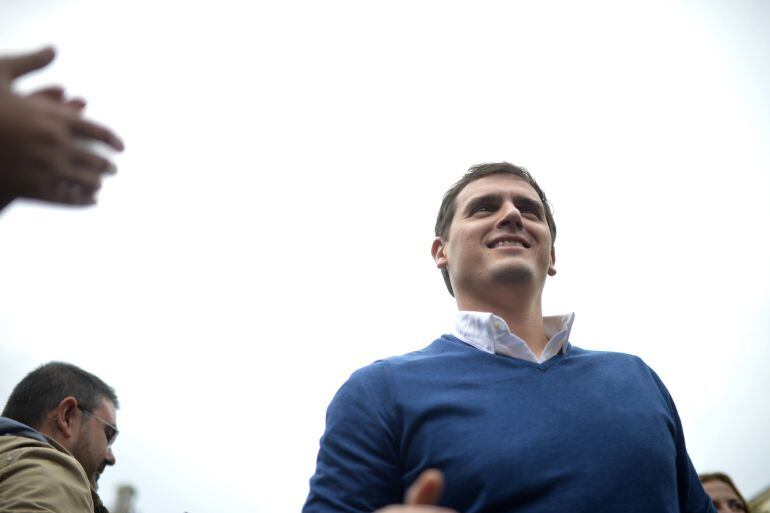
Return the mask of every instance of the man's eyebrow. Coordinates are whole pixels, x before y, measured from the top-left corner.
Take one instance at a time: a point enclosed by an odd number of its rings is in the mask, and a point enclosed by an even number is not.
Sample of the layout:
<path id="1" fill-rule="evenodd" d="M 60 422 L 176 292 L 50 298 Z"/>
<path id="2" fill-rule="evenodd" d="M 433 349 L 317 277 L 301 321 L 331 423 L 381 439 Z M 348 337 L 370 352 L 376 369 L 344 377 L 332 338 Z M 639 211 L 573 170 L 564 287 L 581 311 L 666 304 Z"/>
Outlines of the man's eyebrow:
<path id="1" fill-rule="evenodd" d="M 522 205 L 527 207 L 534 208 L 541 214 L 543 213 L 544 209 L 543 205 L 542 205 L 541 201 L 535 199 L 528 196 L 519 196 L 514 199 L 514 202 L 517 206 Z"/>
<path id="2" fill-rule="evenodd" d="M 470 213 L 473 209 L 482 204 L 490 203 L 491 204 L 499 204 L 501 200 L 500 194 L 496 193 L 490 193 L 471 198 L 467 201 L 463 210 L 464 213 Z"/>

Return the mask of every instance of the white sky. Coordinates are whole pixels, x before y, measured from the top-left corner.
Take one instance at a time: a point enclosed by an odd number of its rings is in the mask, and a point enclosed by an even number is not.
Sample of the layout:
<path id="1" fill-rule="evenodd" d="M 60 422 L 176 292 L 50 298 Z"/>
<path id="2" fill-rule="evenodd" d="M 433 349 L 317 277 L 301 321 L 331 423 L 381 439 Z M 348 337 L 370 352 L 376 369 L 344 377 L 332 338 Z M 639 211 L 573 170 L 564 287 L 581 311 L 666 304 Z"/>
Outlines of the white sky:
<path id="1" fill-rule="evenodd" d="M 116 465 L 102 476 L 102 494 L 109 505 L 119 482 L 138 486 L 140 513 L 297 512 L 304 502 L 329 399 L 351 371 L 375 359 L 423 347 L 451 326 L 454 306 L 429 255 L 433 224 L 442 193 L 473 163 L 507 160 L 529 167 L 556 206 L 558 275 L 546 285 L 546 313 L 577 312 L 572 341 L 580 347 L 638 353 L 661 375 L 678 404 L 693 461 L 699 470 L 727 470 L 749 496 L 770 485 L 768 341 L 770 337 L 770 147 L 770 2 L 495 2 L 407 1 L 156 2 L 0 0 L 0 52 L 18 52 L 55 42 L 60 54 L 52 68 L 20 83 L 20 90 L 58 82 L 90 100 L 89 114 L 112 125 L 125 138 L 128 150 L 118 158 L 120 173 L 105 183 L 98 208 L 70 210 L 18 202 L 0 216 L 0 404 L 24 375 L 40 363 L 60 358 L 81 365 L 115 386 L 122 403 Z"/>

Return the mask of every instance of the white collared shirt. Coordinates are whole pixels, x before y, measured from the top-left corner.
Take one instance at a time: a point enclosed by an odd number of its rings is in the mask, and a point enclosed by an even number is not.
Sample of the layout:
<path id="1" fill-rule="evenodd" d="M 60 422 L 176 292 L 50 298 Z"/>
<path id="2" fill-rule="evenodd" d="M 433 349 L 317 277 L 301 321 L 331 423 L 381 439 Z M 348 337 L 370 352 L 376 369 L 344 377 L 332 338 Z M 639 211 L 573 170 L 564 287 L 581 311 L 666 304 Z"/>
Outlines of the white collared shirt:
<path id="1" fill-rule="evenodd" d="M 556 316 L 547 316 L 543 317 L 545 333 L 549 339 L 539 359 L 532 351 L 527 344 L 510 330 L 505 320 L 494 314 L 486 312 L 464 311 L 459 311 L 456 317 L 455 328 L 453 335 L 462 341 L 485 352 L 513 357 L 534 363 L 542 363 L 566 350 L 567 344 L 574 319 L 574 313 Z"/>

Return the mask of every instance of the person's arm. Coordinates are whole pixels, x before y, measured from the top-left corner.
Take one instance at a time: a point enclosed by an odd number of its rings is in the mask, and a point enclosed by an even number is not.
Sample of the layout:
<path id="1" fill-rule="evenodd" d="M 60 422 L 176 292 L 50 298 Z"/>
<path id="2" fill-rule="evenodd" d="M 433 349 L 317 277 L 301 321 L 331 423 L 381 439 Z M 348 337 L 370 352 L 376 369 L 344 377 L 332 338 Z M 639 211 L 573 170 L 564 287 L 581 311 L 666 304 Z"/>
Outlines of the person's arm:
<path id="1" fill-rule="evenodd" d="M 93 506 L 89 482 L 78 462 L 72 457 L 42 443 L 38 447 L 33 444 L 3 452 L 0 468 L 0 510 L 4 513 L 93 513 Z"/>
<path id="2" fill-rule="evenodd" d="M 379 362 L 358 371 L 340 388 L 327 409 L 326 428 L 320 443 L 316 471 L 310 482 L 310 492 L 302 513 L 370 513 L 387 505 L 401 502 L 404 496 L 404 488 L 399 462 L 399 423 L 396 417 L 394 403 L 390 395 L 383 362 Z"/>
<path id="3" fill-rule="evenodd" d="M 77 99 L 67 99 L 61 87 L 49 87 L 29 95 L 20 95 L 13 92 L 12 85 L 18 77 L 47 66 L 54 58 L 53 49 L 47 49 L 15 57 L 0 58 L 0 209 L 19 196 L 68 205 L 89 205 L 95 203 L 95 195 L 100 186 L 103 174 L 115 171 L 112 163 L 87 147 L 93 143 L 102 143 L 117 151 L 123 150 L 123 143 L 110 129 L 84 118 L 81 112 L 86 103 Z"/>
<path id="4" fill-rule="evenodd" d="M 674 402 L 667 389 L 655 372 L 649 369 L 668 406 L 675 424 L 674 440 L 676 449 L 676 481 L 679 499 L 679 512 L 684 513 L 717 513 L 710 498 L 703 488 L 696 471 L 687 452 L 681 421 Z"/>
<path id="5" fill-rule="evenodd" d="M 425 513 L 457 513 L 452 510 L 435 506 L 440 498 L 443 487 L 443 475 L 437 470 L 426 470 L 411 484 L 405 495 L 399 463 L 398 441 L 400 429 L 390 391 L 384 362 L 378 362 L 355 373 L 339 390 L 328 408 L 326 429 L 322 438 L 315 475 L 311 479 L 311 489 L 302 513 L 374 513 Z"/>

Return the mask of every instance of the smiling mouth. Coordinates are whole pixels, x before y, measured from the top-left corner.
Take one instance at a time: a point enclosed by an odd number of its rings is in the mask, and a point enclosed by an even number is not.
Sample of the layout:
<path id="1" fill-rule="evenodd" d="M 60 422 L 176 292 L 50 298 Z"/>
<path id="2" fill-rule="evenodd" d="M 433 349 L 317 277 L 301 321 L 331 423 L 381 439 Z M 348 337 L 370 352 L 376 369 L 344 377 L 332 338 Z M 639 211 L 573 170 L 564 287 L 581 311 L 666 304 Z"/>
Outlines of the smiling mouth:
<path id="1" fill-rule="evenodd" d="M 525 242 L 519 240 L 511 239 L 503 239 L 490 243 L 487 247 L 491 249 L 501 247 L 516 247 L 529 248 L 529 245 Z"/>

